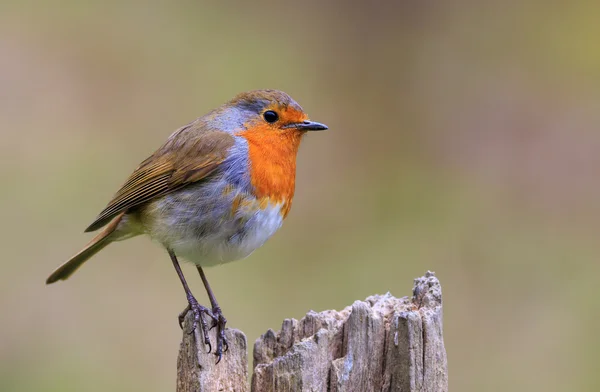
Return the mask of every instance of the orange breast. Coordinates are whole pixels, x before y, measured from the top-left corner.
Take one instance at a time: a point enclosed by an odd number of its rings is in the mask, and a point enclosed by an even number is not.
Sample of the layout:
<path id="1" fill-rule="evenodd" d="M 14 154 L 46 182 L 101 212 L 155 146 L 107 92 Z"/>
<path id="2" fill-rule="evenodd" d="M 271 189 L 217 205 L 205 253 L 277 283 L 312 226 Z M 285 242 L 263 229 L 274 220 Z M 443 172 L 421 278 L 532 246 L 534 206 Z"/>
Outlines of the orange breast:
<path id="1" fill-rule="evenodd" d="M 260 199 L 266 199 L 273 203 L 283 203 L 282 212 L 283 218 L 287 215 L 291 207 L 295 189 L 296 156 L 301 139 L 303 133 L 293 130 L 275 130 L 267 126 L 257 125 L 237 134 L 247 140 L 249 147 L 250 170 L 251 182 L 255 190 L 255 196 Z"/>

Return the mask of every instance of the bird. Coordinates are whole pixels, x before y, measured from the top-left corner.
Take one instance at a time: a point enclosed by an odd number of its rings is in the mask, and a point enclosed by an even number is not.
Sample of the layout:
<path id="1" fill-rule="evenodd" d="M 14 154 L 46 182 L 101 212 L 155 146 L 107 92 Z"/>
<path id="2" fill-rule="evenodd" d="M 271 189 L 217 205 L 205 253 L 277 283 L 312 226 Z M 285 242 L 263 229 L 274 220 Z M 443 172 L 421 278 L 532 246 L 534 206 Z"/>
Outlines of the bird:
<path id="1" fill-rule="evenodd" d="M 226 320 L 205 275 L 203 268 L 243 259 L 260 247 L 279 229 L 290 211 L 295 190 L 296 158 L 301 141 L 308 132 L 328 130 L 328 126 L 310 120 L 300 105 L 283 91 L 265 89 L 240 93 L 228 102 L 178 129 L 168 137 L 165 143 L 137 167 L 85 232 L 101 230 L 84 248 L 56 269 L 47 279 L 47 284 L 67 279 L 86 261 L 108 245 L 140 235 L 146 235 L 166 249 L 185 292 L 188 304 L 178 317 L 180 328 L 188 311 L 193 313 L 192 333 L 199 325 L 209 354 L 212 350 L 207 320 L 212 321 L 211 329 L 217 327 L 215 356 L 218 364 L 228 347 L 225 335 Z M 179 257 L 195 265 L 206 290 L 210 303 L 210 308 L 200 305 L 190 290 L 179 263 Z"/>

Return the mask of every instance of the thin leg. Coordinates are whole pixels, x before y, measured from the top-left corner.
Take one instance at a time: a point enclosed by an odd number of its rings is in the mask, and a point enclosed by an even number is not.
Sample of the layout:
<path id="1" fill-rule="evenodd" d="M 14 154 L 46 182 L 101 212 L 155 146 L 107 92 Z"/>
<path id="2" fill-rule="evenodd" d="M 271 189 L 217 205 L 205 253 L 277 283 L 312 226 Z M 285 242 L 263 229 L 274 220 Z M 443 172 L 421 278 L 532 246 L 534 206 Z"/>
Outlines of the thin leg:
<path id="1" fill-rule="evenodd" d="M 183 322 L 187 311 L 191 310 L 194 314 L 194 321 L 190 333 L 193 333 L 199 323 L 201 324 L 204 338 L 204 342 L 209 348 L 208 352 L 211 352 L 212 349 L 208 335 L 208 327 L 206 322 L 202 316 L 203 313 L 212 318 L 216 322 L 218 320 L 209 309 L 199 304 L 191 292 L 185 279 L 176 256 L 172 250 L 167 249 L 175 269 L 179 277 L 185 291 L 188 302 L 188 306 L 179 316 L 179 324 L 182 329 L 183 327 Z"/>
<path id="2" fill-rule="evenodd" d="M 227 351 L 228 345 L 225 335 L 225 326 L 227 322 L 226 318 L 224 317 L 213 292 L 207 279 L 201 267 L 197 266 L 198 271 L 205 287 L 208 296 L 211 303 L 212 309 L 213 320 L 215 321 L 211 329 L 216 326 L 218 328 L 217 335 L 217 346 L 215 354 L 218 358 L 217 363 L 221 360 L 224 345 L 224 351 Z"/>

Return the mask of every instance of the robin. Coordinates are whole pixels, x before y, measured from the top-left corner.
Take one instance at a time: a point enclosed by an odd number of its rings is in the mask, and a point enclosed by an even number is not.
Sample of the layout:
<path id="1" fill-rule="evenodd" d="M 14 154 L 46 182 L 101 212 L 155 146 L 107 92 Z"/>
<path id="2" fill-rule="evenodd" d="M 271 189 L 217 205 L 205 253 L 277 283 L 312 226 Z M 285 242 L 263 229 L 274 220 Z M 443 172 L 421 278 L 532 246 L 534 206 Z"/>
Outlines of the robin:
<path id="1" fill-rule="evenodd" d="M 112 242 L 124 240 L 145 233 L 165 247 L 185 291 L 189 306 L 179 315 L 180 327 L 187 312 L 194 312 L 193 331 L 200 323 L 203 333 L 204 342 L 212 351 L 205 316 L 218 328 L 215 354 L 218 363 L 227 347 L 225 336 L 226 321 L 202 268 L 245 258 L 262 245 L 279 229 L 290 210 L 295 189 L 296 156 L 302 138 L 309 131 L 327 130 L 327 126 L 310 120 L 298 103 L 284 92 L 273 90 L 258 90 L 239 94 L 229 102 L 175 131 L 157 151 L 139 165 L 97 218 L 85 231 L 89 232 L 103 229 L 82 250 L 55 270 L 47 280 L 47 284 L 66 279 L 91 257 Z M 178 256 L 195 264 L 209 297 L 211 309 L 200 305 L 189 289 L 179 264 Z"/>

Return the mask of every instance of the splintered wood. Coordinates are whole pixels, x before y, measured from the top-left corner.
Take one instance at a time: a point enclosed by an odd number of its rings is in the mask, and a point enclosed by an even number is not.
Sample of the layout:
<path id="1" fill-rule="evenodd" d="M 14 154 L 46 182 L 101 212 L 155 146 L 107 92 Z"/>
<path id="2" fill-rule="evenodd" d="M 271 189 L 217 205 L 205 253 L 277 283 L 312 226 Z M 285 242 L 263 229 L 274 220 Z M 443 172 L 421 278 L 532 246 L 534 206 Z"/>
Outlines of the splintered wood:
<path id="1" fill-rule="evenodd" d="M 304 391 L 343 392 L 394 391 L 419 391 L 448 392 L 447 362 L 442 333 L 442 300 L 440 283 L 431 271 L 424 276 L 415 280 L 412 298 L 395 298 L 391 294 L 371 296 L 364 301 L 358 301 L 341 311 L 309 312 L 302 320 L 285 319 L 279 332 L 269 330 L 256 341 L 254 348 L 254 364 L 250 390 L 254 392 Z M 228 330 L 230 350 L 223 357 L 223 362 L 214 367 L 214 357 L 194 349 L 193 335 L 184 337 L 178 363 L 178 391 L 248 391 L 246 376 L 246 342 L 242 332 Z"/>

